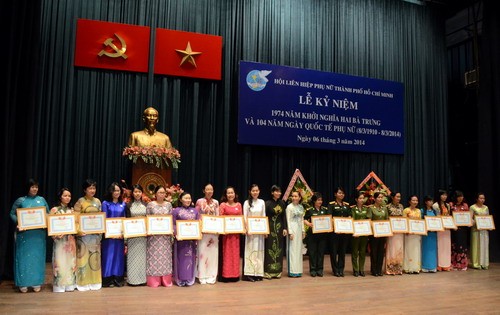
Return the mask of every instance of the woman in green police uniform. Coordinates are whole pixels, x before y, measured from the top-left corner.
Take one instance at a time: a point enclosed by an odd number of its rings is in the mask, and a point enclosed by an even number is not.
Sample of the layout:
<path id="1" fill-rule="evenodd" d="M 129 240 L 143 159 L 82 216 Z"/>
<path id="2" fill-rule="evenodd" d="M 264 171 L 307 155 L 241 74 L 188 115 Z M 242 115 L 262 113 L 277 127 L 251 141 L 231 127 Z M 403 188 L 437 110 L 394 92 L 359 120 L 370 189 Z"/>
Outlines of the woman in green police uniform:
<path id="1" fill-rule="evenodd" d="M 368 240 L 368 236 L 353 236 L 352 241 L 352 253 L 351 257 L 353 269 L 353 273 L 355 277 L 361 276 L 363 277 L 365 276 L 364 269 L 367 246 Z M 352 216 L 353 220 L 364 220 L 369 219 L 371 215 L 368 207 L 364 206 L 365 198 L 364 193 L 359 193 L 355 200 L 356 204 L 351 207 Z"/>
<path id="2" fill-rule="evenodd" d="M 374 276 L 383 276 L 382 272 L 383 266 L 384 255 L 385 251 L 384 248 L 386 241 L 386 237 L 371 237 L 370 241 L 371 255 L 371 274 Z M 377 191 L 374 195 L 375 203 L 370 207 L 371 217 L 372 221 L 381 220 L 388 220 L 388 210 L 386 205 L 384 205 L 384 201 L 385 195 Z"/>

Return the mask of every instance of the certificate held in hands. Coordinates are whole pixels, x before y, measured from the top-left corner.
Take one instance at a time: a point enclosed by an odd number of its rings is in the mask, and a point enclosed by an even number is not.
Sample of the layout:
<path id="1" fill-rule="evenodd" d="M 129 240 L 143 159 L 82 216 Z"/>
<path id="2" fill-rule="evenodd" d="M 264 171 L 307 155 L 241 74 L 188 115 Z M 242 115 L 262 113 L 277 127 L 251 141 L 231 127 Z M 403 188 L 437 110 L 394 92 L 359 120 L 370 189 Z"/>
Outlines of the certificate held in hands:
<path id="1" fill-rule="evenodd" d="M 475 215 L 475 220 L 476 226 L 478 230 L 494 230 L 495 228 L 493 217 L 492 215 Z"/>
<path id="2" fill-rule="evenodd" d="M 444 231 L 444 229 L 441 217 L 431 216 L 425 216 L 424 218 L 426 223 L 427 231 L 436 232 L 440 231 Z"/>
<path id="3" fill-rule="evenodd" d="M 371 224 L 371 220 L 354 220 L 353 222 L 354 232 L 353 236 L 355 237 L 364 236 L 368 236 L 373 234 Z"/>
<path id="4" fill-rule="evenodd" d="M 81 214 L 79 216 L 79 232 L 86 234 L 100 234 L 106 232 L 106 227 L 105 223 L 106 215 L 104 212 L 95 212 L 97 213 Z"/>
<path id="5" fill-rule="evenodd" d="M 123 238 L 123 218 L 119 217 L 114 217 L 116 218 L 107 218 L 105 224 L 106 222 L 106 227 L 105 238 Z"/>
<path id="6" fill-rule="evenodd" d="M 266 217 L 247 217 L 247 231 L 249 235 L 257 234 L 261 234 L 265 235 L 269 234 L 269 227 L 268 218 Z"/>
<path id="7" fill-rule="evenodd" d="M 17 208 L 18 230 L 28 230 L 32 229 L 45 228 L 47 227 L 46 216 L 46 207 L 39 207 L 35 208 Z"/>
<path id="8" fill-rule="evenodd" d="M 408 233 L 408 219 L 405 217 L 389 217 L 389 218 L 391 225 L 392 232 L 395 234 L 400 233 Z"/>
<path id="9" fill-rule="evenodd" d="M 218 216 L 202 215 L 202 233 L 213 234 L 224 234 L 225 228 L 225 221 L 223 217 Z"/>
<path id="10" fill-rule="evenodd" d="M 173 230 L 173 224 L 172 215 L 147 215 L 147 235 L 172 235 L 174 231 Z"/>
<path id="11" fill-rule="evenodd" d="M 376 237 L 386 237 L 393 236 L 392 230 L 391 227 L 391 222 L 388 220 L 375 220 L 377 221 L 372 221 L 373 232 L 373 236 Z"/>
<path id="12" fill-rule="evenodd" d="M 334 229 L 335 233 L 338 234 L 352 234 L 354 233 L 353 222 L 352 218 L 340 217 L 333 217 Z"/>
<path id="13" fill-rule="evenodd" d="M 312 233 L 314 234 L 319 233 L 326 233 L 333 232 L 333 224 L 332 217 L 328 215 L 318 215 L 316 216 L 311 216 L 312 229 Z"/>
<path id="14" fill-rule="evenodd" d="M 453 216 L 456 226 L 468 226 L 468 227 L 472 226 L 472 216 L 470 212 L 468 211 L 455 211 L 457 212 L 453 212 Z"/>
<path id="15" fill-rule="evenodd" d="M 176 223 L 176 238 L 178 241 L 189 240 L 200 240 L 202 237 L 200 225 L 200 221 L 198 220 L 177 220 Z"/>
<path id="16" fill-rule="evenodd" d="M 426 221 L 422 219 L 408 219 L 408 227 L 409 225 L 408 233 L 410 234 L 423 235 L 427 235 L 427 232 Z"/>
<path id="17" fill-rule="evenodd" d="M 134 217 L 132 218 L 127 218 L 123 219 L 123 234 L 124 238 L 144 237 L 147 236 L 146 219 L 145 217 Z"/>
<path id="18" fill-rule="evenodd" d="M 75 234 L 77 233 L 76 224 L 76 219 L 75 214 L 52 214 L 47 216 L 48 230 L 48 236 L 62 235 Z"/>
<path id="19" fill-rule="evenodd" d="M 242 234 L 246 233 L 244 221 L 244 216 L 242 215 L 238 215 L 240 216 L 223 216 L 225 221 L 224 223 L 225 227 L 225 234 Z"/>

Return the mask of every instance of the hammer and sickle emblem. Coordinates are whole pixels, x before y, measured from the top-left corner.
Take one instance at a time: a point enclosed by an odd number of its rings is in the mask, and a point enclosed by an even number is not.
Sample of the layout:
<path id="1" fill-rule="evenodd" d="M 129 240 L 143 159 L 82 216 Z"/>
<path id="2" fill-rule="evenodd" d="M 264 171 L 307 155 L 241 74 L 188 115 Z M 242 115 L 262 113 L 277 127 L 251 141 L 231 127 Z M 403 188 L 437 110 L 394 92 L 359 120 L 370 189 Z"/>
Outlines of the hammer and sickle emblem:
<path id="1" fill-rule="evenodd" d="M 115 33 L 116 39 L 117 37 L 121 44 L 121 49 L 117 49 L 119 48 L 113 43 L 113 38 L 108 38 L 104 41 L 103 45 L 111 47 L 111 49 L 115 51 L 113 52 L 109 52 L 104 49 L 101 50 L 98 54 L 99 58 L 103 55 L 105 55 L 112 58 L 116 58 L 121 57 L 125 59 L 127 59 L 127 55 L 125 53 L 127 48 L 125 40 Z"/>

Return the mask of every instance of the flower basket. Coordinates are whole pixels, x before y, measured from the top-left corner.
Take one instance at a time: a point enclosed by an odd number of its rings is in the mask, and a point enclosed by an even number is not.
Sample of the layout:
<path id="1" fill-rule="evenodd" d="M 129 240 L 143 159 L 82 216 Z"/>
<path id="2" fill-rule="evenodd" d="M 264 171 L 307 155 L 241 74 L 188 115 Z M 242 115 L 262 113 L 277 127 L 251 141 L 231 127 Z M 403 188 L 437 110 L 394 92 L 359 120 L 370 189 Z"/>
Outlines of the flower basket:
<path id="1" fill-rule="evenodd" d="M 177 169 L 180 162 L 180 154 L 178 150 L 174 148 L 169 148 L 154 146 L 148 146 L 144 147 L 136 146 L 128 146 L 123 149 L 122 155 L 128 157 L 135 164 L 139 158 L 146 163 L 151 164 L 158 168 L 163 168 L 164 163 L 168 167 L 170 166 L 175 169 Z"/>
<path id="2" fill-rule="evenodd" d="M 384 194 L 384 203 L 387 204 L 388 202 L 388 198 L 391 193 L 390 189 L 386 186 L 376 174 L 372 170 L 368 175 L 358 186 L 356 189 L 361 193 L 363 193 L 365 197 L 365 204 L 370 205 L 374 203 L 374 195 L 376 192 L 380 192 Z"/>

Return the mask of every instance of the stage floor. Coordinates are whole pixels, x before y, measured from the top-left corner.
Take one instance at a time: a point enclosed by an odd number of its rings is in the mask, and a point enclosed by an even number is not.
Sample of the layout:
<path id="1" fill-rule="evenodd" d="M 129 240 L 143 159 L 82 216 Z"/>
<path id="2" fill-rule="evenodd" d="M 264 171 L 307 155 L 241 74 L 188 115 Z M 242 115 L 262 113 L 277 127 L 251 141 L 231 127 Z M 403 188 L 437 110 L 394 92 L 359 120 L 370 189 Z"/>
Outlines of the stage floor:
<path id="1" fill-rule="evenodd" d="M 266 280 L 254 283 L 243 281 L 235 283 L 218 283 L 214 285 L 201 285 L 197 283 L 191 287 L 180 287 L 158 288 L 140 287 L 104 288 L 98 291 L 86 292 L 53 293 L 49 275 L 41 293 L 19 293 L 14 287 L 12 281 L 5 281 L 0 284 L 0 314 L 199 314 L 382 314 L 500 314 L 500 264 L 496 263 L 491 264 L 489 270 L 477 270 L 442 272 L 431 274 L 373 277 L 368 272 L 365 278 L 353 276 L 349 254 L 346 258 L 346 270 L 344 278 L 337 278 L 332 275 L 329 257 L 325 255 L 325 277 L 309 277 L 308 268 L 308 259 L 304 256 L 304 274 L 302 278 L 289 278 L 285 276 L 280 279 Z M 48 276 L 52 267 L 47 263 Z M 370 270 L 368 262 L 364 270 Z"/>

